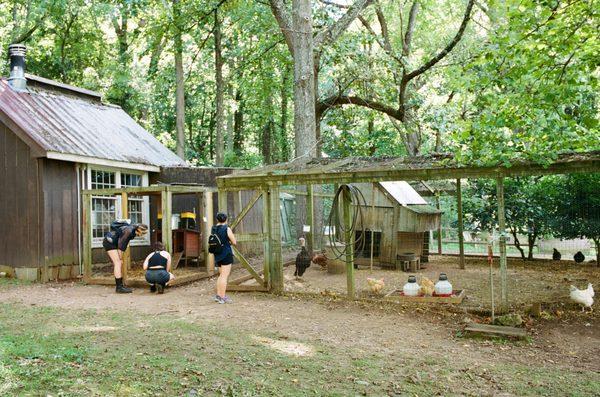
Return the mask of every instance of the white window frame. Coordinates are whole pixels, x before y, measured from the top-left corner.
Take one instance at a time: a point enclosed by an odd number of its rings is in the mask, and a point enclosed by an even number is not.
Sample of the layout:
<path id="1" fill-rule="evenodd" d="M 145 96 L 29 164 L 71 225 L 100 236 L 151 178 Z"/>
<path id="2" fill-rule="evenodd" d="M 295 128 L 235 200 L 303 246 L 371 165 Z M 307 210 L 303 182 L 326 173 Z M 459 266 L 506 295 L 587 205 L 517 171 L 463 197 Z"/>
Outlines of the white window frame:
<path id="1" fill-rule="evenodd" d="M 88 163 L 87 170 L 87 188 L 92 190 L 92 171 L 100 171 L 115 172 L 115 188 L 121 188 L 121 173 L 140 175 L 142 178 L 142 187 L 146 187 L 149 186 L 149 177 L 147 172 L 136 170 L 90 165 Z M 149 225 L 150 211 L 149 200 L 149 196 L 143 196 L 142 207 L 142 222 Z M 151 230 L 143 236 L 137 237 L 129 243 L 132 246 L 149 246 L 151 239 Z M 115 203 L 115 215 L 117 219 L 122 218 L 122 212 L 121 197 L 117 195 Z M 97 248 L 102 247 L 102 237 L 92 237 L 92 248 Z M 93 235 L 93 215 L 90 227 L 90 235 Z M 107 196 L 92 196 L 92 198 L 103 198 Z"/>

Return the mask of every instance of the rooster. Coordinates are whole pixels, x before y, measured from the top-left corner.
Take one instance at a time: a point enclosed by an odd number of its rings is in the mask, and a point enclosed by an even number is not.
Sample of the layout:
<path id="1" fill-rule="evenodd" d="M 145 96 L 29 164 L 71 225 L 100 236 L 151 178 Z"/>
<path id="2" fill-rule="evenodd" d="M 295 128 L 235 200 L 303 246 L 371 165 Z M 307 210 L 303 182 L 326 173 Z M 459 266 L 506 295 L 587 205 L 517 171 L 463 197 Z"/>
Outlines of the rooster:
<path id="1" fill-rule="evenodd" d="M 367 282 L 372 292 L 376 294 L 380 294 L 384 287 L 385 285 L 384 280 L 382 277 L 381 279 L 367 278 Z"/>
<path id="2" fill-rule="evenodd" d="M 595 294 L 593 287 L 590 282 L 585 290 L 580 290 L 571 284 L 570 289 L 570 298 L 576 303 L 582 306 L 582 313 L 585 309 L 587 306 L 592 312 L 592 306 L 594 302 L 593 298 Z"/>
<path id="3" fill-rule="evenodd" d="M 305 246 L 306 240 L 302 237 L 299 239 L 301 247 L 301 250 L 296 257 L 295 264 L 296 267 L 294 275 L 298 278 L 302 277 L 307 268 L 310 267 L 311 261 L 311 257 L 308 252 Z"/>

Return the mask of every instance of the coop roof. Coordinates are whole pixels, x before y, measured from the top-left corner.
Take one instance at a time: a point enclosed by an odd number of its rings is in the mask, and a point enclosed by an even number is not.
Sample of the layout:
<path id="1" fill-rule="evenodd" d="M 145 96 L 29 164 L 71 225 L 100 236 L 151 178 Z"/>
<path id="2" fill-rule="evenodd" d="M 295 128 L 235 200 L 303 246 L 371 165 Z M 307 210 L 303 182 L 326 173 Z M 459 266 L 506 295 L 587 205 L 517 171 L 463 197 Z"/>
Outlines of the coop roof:
<path id="1" fill-rule="evenodd" d="M 390 181 L 388 182 L 380 182 L 380 186 L 394 199 L 400 204 L 404 206 L 409 205 L 424 205 L 428 202 L 416 192 L 414 188 L 404 181 Z"/>
<path id="2" fill-rule="evenodd" d="M 28 75 L 28 80 L 34 80 L 38 85 L 23 92 L 17 92 L 10 87 L 5 79 L 0 80 L 0 120 L 12 130 L 31 147 L 36 156 L 76 162 L 112 165 L 116 162 L 128 167 L 158 171 L 160 166 L 185 166 L 185 162 L 168 149 L 119 107 L 102 103 L 93 92 L 73 87 Z"/>
<path id="3" fill-rule="evenodd" d="M 566 173 L 575 172 L 600 172 L 600 150 L 581 153 L 565 153 L 556 156 L 555 160 L 545 163 L 516 159 L 509 164 L 501 163 L 494 165 L 462 165 L 450 154 L 440 154 L 412 157 L 350 157 L 342 159 L 338 158 L 298 158 L 291 162 L 272 165 L 219 177 L 217 183 L 221 189 L 236 189 L 260 186 L 267 187 L 271 184 L 285 185 L 325 184 L 394 181 L 445 180 L 463 178 L 487 178 Z"/>

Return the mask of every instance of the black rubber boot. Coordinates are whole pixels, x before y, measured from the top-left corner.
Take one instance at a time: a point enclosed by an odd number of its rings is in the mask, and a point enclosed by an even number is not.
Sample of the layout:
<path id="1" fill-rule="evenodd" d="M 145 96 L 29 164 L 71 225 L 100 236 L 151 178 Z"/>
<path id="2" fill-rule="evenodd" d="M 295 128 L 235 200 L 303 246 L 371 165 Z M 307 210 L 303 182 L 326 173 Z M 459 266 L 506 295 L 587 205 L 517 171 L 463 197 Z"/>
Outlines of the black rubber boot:
<path id="1" fill-rule="evenodd" d="M 133 290 L 123 285 L 123 281 L 122 278 L 115 278 L 116 284 L 116 293 L 132 293 Z"/>
<path id="2" fill-rule="evenodd" d="M 158 294 L 163 294 L 164 292 L 164 285 L 162 284 L 156 284 Z"/>
<path id="3" fill-rule="evenodd" d="M 150 287 L 150 292 L 153 293 L 157 291 L 156 285 L 155 284 L 151 284 Z"/>

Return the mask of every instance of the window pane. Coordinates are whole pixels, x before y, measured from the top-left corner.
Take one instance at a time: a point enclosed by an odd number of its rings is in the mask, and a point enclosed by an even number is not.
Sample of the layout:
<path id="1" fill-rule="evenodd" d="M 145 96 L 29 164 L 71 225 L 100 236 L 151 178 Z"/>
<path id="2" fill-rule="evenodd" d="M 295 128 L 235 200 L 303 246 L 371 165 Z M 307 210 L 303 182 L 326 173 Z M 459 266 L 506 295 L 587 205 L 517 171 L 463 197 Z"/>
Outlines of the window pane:
<path id="1" fill-rule="evenodd" d="M 110 231 L 110 224 L 116 218 L 115 207 L 116 198 L 106 198 L 92 197 L 92 233 L 94 238 L 102 238 L 106 233 Z"/>
<path id="2" fill-rule="evenodd" d="M 138 187 L 142 186 L 142 176 L 137 174 L 131 174 L 121 173 L 121 183 L 122 187 Z"/>
<path id="3" fill-rule="evenodd" d="M 116 187 L 115 180 L 115 173 L 110 171 L 92 170 L 91 173 L 91 183 L 92 189 L 112 188 Z"/>

